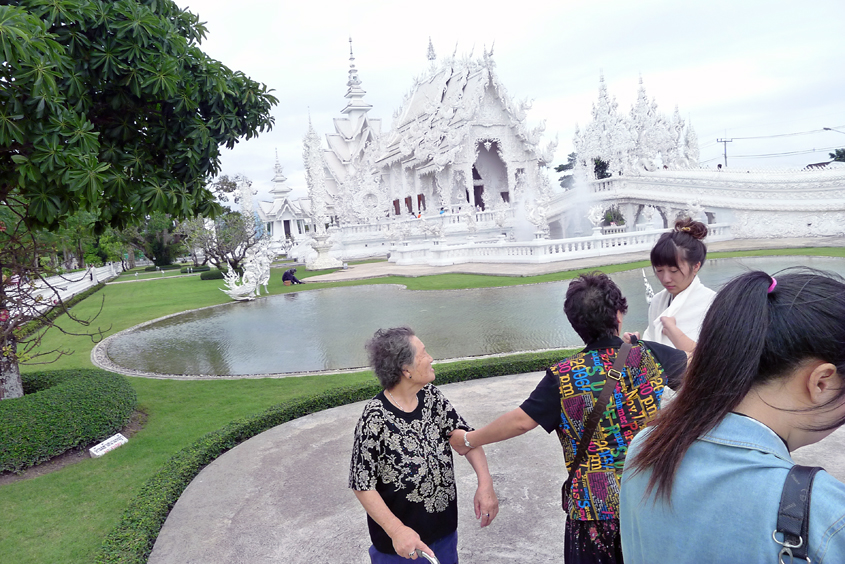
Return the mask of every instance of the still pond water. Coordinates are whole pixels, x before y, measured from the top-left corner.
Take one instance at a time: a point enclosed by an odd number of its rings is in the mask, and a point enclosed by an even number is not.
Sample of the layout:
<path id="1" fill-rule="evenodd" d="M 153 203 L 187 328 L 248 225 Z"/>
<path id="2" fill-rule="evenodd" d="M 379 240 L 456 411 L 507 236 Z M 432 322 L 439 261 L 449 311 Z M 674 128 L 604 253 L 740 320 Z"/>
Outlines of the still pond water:
<path id="1" fill-rule="evenodd" d="M 379 285 L 324 289 L 278 295 L 251 302 L 239 302 L 180 315 L 123 334 L 110 341 L 107 352 L 112 361 L 126 368 L 159 373 L 211 375 L 238 375 L 338 370 L 365 366 L 367 362 L 363 344 L 378 328 L 405 325 L 412 326 L 435 360 L 521 351 L 574 347 L 582 344 L 563 314 L 564 295 L 569 281 L 499 288 L 439 291 L 409 291 L 399 286 Z M 785 267 L 804 265 L 845 275 L 845 258 L 803 257 L 754 257 L 708 260 L 699 275 L 703 284 L 717 291 L 730 278 L 751 269 L 773 273 Z M 641 269 L 611 275 L 628 300 L 629 310 L 622 328 L 627 331 L 642 331 L 646 328 L 647 307 Z M 656 293 L 662 288 L 649 269 L 645 270 Z"/>

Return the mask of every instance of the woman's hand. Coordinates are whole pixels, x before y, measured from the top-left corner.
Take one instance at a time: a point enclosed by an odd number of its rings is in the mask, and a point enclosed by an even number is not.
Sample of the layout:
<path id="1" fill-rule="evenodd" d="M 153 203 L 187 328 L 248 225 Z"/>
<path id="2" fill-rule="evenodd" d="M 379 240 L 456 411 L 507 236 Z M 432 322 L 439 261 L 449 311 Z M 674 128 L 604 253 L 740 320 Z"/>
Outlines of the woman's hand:
<path id="1" fill-rule="evenodd" d="M 622 336 L 622 340 L 626 343 L 631 344 L 631 337 L 634 336 L 638 341 L 640 338 L 640 333 L 638 332 L 625 332 Z"/>
<path id="2" fill-rule="evenodd" d="M 416 550 L 419 549 L 434 557 L 434 552 L 423 542 L 414 530 L 404 525 L 392 512 L 387 506 L 379 493 L 374 490 L 352 490 L 369 515 L 388 535 L 392 540 L 394 549 L 399 556 L 408 559 L 417 560 Z"/>
<path id="3" fill-rule="evenodd" d="M 419 535 L 414 530 L 406 526 L 402 525 L 395 530 L 389 533 L 393 542 L 394 549 L 398 555 L 404 558 L 415 560 L 418 558 L 416 550 L 420 549 L 431 556 L 435 556 L 433 551 L 426 544 L 422 542 Z"/>
<path id="4" fill-rule="evenodd" d="M 660 318 L 663 325 L 663 332 L 676 348 L 688 352 L 692 352 L 695 348 L 696 342 L 691 339 L 681 330 L 677 326 L 675 317 L 671 316 L 664 316 Z"/>
<path id="5" fill-rule="evenodd" d="M 498 513 L 499 507 L 498 499 L 492 486 L 492 481 L 484 484 L 480 483 L 474 497 L 474 503 L 476 518 L 480 519 L 480 523 L 482 528 L 487 526 L 494 520 Z"/>
<path id="6" fill-rule="evenodd" d="M 662 316 L 660 319 L 663 325 L 663 334 L 670 336 L 677 330 L 676 320 L 674 316 Z"/>

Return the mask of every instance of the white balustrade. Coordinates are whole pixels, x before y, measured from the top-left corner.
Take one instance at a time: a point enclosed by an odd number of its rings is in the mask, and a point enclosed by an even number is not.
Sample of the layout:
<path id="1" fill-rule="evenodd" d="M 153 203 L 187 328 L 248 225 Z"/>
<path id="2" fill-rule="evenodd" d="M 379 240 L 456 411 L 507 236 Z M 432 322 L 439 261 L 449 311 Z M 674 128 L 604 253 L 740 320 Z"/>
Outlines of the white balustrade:
<path id="1" fill-rule="evenodd" d="M 449 245 L 440 243 L 436 245 L 429 241 L 412 243 L 407 241 L 391 250 L 390 261 L 400 265 L 424 264 L 439 266 L 478 262 L 540 264 L 582 258 L 649 251 L 666 229 L 659 229 L 606 235 L 600 234 L 584 237 L 553 240 L 545 239 L 515 243 L 498 240 L 473 241 L 469 243 Z M 730 226 L 725 224 L 709 224 L 707 241 L 719 241 L 731 239 Z"/>
<path id="2" fill-rule="evenodd" d="M 74 296 L 100 283 L 116 277 L 123 269 L 121 263 L 110 263 L 104 266 L 96 268 L 90 267 L 84 271 L 73 272 L 67 274 L 48 277 L 43 280 L 36 280 L 31 290 L 29 284 L 23 283 L 20 287 L 21 291 L 30 291 L 35 298 L 40 304 L 37 309 L 42 312 L 48 310 L 61 301 L 65 302 Z"/>

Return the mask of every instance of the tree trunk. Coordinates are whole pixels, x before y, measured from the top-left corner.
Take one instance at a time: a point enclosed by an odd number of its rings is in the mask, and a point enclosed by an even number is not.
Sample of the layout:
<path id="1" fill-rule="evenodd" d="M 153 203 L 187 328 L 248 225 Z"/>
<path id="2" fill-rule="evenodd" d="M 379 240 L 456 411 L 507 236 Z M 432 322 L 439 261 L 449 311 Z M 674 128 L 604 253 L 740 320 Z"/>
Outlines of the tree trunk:
<path id="1" fill-rule="evenodd" d="M 7 355 L 0 352 L 0 400 L 7 399 L 19 398 L 23 396 L 23 388 L 18 364 L 16 358 L 17 342 L 13 335 L 8 335 L 2 342 L 2 351 L 6 351 Z"/>

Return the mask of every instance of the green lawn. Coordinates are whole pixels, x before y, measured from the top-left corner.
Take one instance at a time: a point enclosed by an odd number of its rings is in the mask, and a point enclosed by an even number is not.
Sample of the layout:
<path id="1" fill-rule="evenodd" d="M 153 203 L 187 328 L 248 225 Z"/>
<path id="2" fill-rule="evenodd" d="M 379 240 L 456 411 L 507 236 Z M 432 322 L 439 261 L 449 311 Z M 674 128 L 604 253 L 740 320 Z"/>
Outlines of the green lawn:
<path id="1" fill-rule="evenodd" d="M 124 509 L 143 483 L 171 456 L 203 435 L 240 417 L 252 415 L 281 402 L 372 378 L 369 372 L 358 373 L 295 378 L 206 381 L 177 381 L 129 378 L 138 395 L 140 409 L 148 415 L 147 424 L 128 444 L 100 459 L 89 459 L 49 475 L 0 487 L 0 504 L 8 518 L 0 530 L 0 562 L 31 563 L 90 563 L 105 536 L 117 523 Z M 173 277 L 157 275 L 160 279 L 108 286 L 73 308 L 74 315 L 89 319 L 104 305 L 92 328 L 101 328 L 106 335 L 164 315 L 230 301 L 219 289 L 224 287 L 222 280 L 202 281 L 198 276 Z M 571 271 L 532 277 L 512 277 L 448 274 L 417 278 L 387 277 L 364 281 L 309 284 L 285 288 L 279 275 L 271 277 L 270 294 L 339 286 L 394 283 L 404 285 L 413 290 L 431 290 L 488 287 L 566 280 L 582 271 Z M 46 368 L 91 367 L 89 356 L 94 344 L 89 337 L 69 336 L 52 329 L 45 337 L 40 350 L 60 349 L 74 352 Z M 712 257 L 787 254 L 845 256 L 845 248 L 827 248 L 741 253 L 712 253 Z M 608 273 L 649 266 L 647 261 L 601 268 Z M 304 279 L 316 274 L 298 266 L 297 276 Z M 80 330 L 63 317 L 59 325 L 70 330 Z M 39 370 L 45 367 L 31 366 L 22 370 Z"/>

